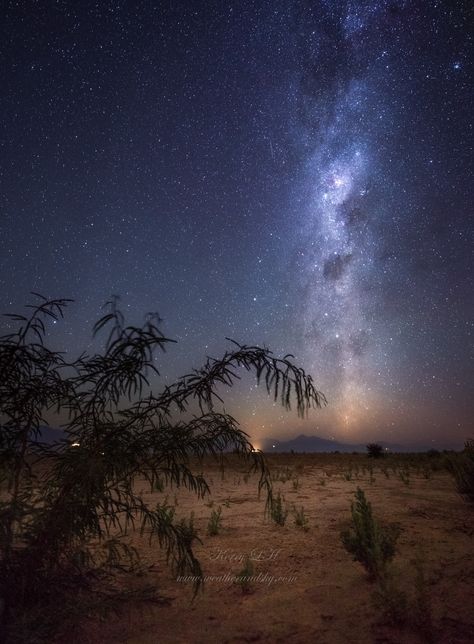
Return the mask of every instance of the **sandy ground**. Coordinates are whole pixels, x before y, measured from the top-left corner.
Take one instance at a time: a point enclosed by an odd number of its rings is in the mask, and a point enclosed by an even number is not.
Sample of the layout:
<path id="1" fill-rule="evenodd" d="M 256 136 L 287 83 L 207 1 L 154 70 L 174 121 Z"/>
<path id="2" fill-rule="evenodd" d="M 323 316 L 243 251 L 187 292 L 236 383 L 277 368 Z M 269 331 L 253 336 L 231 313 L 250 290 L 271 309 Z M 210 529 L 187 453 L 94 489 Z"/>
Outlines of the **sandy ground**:
<path id="1" fill-rule="evenodd" d="M 370 460 L 364 455 L 271 455 L 275 491 L 281 493 L 290 512 L 283 527 L 264 517 L 264 500 L 257 497 L 257 476 L 246 477 L 243 471 L 227 469 L 223 476 L 215 465 L 203 469 L 213 494 L 200 502 L 187 491 L 169 492 L 169 500 L 176 503 L 176 515 L 186 517 L 192 512 L 203 543 L 195 548 L 207 579 L 204 589 L 192 602 L 192 582 L 178 581 L 169 569 L 157 543 L 150 548 L 145 538 L 133 538 L 149 569 L 145 580 L 157 583 L 160 594 L 170 599 L 167 604 L 129 605 L 118 613 L 86 622 L 81 630 L 67 634 L 67 641 L 140 644 L 261 642 L 266 643 L 429 642 L 474 643 L 474 510 L 457 495 L 452 477 L 445 471 L 432 471 L 430 463 L 410 466 L 408 482 L 399 476 L 407 467 L 392 457 L 372 462 L 373 472 L 368 471 Z M 375 586 L 360 563 L 354 562 L 342 545 L 339 533 L 350 521 L 350 503 L 358 486 L 364 490 L 378 520 L 397 523 L 403 528 L 393 563 L 395 585 L 407 595 L 408 605 L 405 622 L 391 623 L 381 607 L 373 602 Z M 243 570 L 246 558 L 252 562 L 254 578 L 247 589 L 233 579 Z M 218 535 L 206 536 L 211 511 L 222 508 L 222 521 Z M 420 593 L 416 591 L 416 562 L 421 562 L 425 579 L 422 589 L 425 604 L 420 607 Z M 307 532 L 296 525 L 292 508 L 303 508 L 309 524 Z M 165 495 L 143 490 L 147 501 L 162 501 Z"/>

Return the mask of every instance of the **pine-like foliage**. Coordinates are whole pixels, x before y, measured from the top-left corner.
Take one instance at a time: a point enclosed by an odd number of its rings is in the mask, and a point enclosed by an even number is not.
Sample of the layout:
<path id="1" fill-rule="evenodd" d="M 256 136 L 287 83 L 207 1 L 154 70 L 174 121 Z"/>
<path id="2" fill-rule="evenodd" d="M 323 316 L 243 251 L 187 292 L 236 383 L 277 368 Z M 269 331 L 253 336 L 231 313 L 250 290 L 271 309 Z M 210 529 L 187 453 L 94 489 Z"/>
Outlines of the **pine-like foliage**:
<path id="1" fill-rule="evenodd" d="M 207 480 L 193 469 L 197 459 L 207 456 L 220 457 L 225 451 L 240 455 L 259 476 L 258 490 L 265 493 L 268 511 L 274 501 L 268 469 L 262 454 L 255 451 L 235 419 L 223 411 L 218 385 L 233 386 L 240 369 L 254 372 L 269 393 L 288 410 L 294 400 L 299 414 L 324 403 L 324 397 L 316 390 L 310 376 L 292 363 L 290 355 L 278 360 L 268 349 L 236 344 L 219 359 L 209 358 L 202 368 L 184 376 L 156 393 L 150 385 L 150 376 L 158 376 L 156 353 L 174 341 L 161 334 L 159 317 L 150 314 L 142 327 L 127 326 L 114 298 L 108 305 L 107 313 L 95 324 L 94 333 L 109 332 L 102 352 L 73 359 L 46 347 L 46 320 L 61 318 L 69 299 L 47 300 L 40 295 L 38 304 L 30 306 L 30 315 L 9 315 L 8 324 L 19 328 L 0 338 L 0 614 L 3 626 L 48 597 L 48 589 L 83 583 L 93 571 L 110 571 L 139 557 L 123 538 L 136 529 L 165 549 L 170 564 L 179 573 L 190 573 L 198 580 L 202 571 L 192 549 L 197 536 L 192 522 L 177 519 L 168 504 L 150 506 L 134 486 L 137 479 L 145 480 L 153 491 L 159 486 L 186 487 L 200 498 L 209 491 Z M 51 446 L 41 443 L 40 430 L 52 410 L 61 415 L 66 438 Z"/>
<path id="2" fill-rule="evenodd" d="M 351 503 L 352 525 L 350 529 L 342 532 L 341 537 L 342 542 L 347 551 L 352 554 L 355 561 L 359 561 L 366 569 L 372 578 L 379 578 L 383 576 L 386 564 L 394 557 L 396 542 L 400 533 L 400 528 L 394 524 L 383 528 L 373 516 L 371 505 L 367 500 L 363 491 L 357 487 L 356 501 Z"/>

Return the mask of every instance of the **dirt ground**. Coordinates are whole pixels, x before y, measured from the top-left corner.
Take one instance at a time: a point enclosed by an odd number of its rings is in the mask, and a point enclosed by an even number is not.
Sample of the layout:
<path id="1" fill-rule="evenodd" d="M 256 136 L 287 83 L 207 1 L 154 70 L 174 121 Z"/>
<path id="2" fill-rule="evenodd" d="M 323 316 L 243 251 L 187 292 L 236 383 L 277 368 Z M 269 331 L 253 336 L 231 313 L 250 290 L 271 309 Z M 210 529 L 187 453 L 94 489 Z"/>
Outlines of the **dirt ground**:
<path id="1" fill-rule="evenodd" d="M 150 546 L 145 538 L 133 538 L 147 566 L 146 581 L 155 582 L 168 603 L 140 605 L 130 603 L 118 613 L 84 623 L 77 641 L 106 644 L 229 643 L 253 642 L 272 643 L 391 643 L 432 642 L 461 643 L 474 642 L 474 510 L 457 494 L 452 477 L 427 457 L 391 457 L 375 460 L 363 455 L 281 455 L 270 456 L 275 493 L 281 492 L 289 514 L 283 527 L 264 515 L 264 499 L 257 496 L 258 475 L 246 476 L 243 468 L 227 469 L 223 475 L 215 464 L 203 468 L 213 493 L 202 501 L 184 490 L 168 491 L 168 500 L 176 505 L 176 515 L 189 518 L 191 511 L 203 543 L 195 548 L 206 578 L 203 591 L 193 600 L 193 581 L 176 579 L 157 544 Z M 354 561 L 341 543 L 340 533 L 350 522 L 350 504 L 358 487 L 362 488 L 372 505 L 374 516 L 382 522 L 396 522 L 402 529 L 393 563 L 394 605 L 401 611 L 396 592 L 406 593 L 404 619 L 392 618 L 387 599 L 378 604 L 374 596 L 376 586 L 360 563 Z M 221 507 L 221 523 L 217 536 L 206 535 L 211 513 Z M 303 509 L 308 522 L 307 530 L 296 525 L 294 509 Z M 252 578 L 246 585 L 235 580 L 246 566 Z M 151 494 L 144 489 L 146 501 L 162 501 L 167 492 Z M 67 641 L 75 641 L 72 632 Z"/>

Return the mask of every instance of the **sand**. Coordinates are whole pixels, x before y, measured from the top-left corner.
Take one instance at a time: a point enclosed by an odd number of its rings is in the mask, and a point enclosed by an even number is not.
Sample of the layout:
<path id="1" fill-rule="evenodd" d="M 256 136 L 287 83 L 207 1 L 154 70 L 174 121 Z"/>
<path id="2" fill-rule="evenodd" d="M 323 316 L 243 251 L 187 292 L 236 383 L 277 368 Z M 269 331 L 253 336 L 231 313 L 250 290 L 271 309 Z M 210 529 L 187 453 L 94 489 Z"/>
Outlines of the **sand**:
<path id="1" fill-rule="evenodd" d="M 134 536 L 132 542 L 140 551 L 147 573 L 129 583 L 156 583 L 160 596 L 168 598 L 166 603 L 139 604 L 132 602 L 106 617 L 81 620 L 81 626 L 62 636 L 68 641 L 141 644 L 192 643 L 348 643 L 474 642 L 474 509 L 457 494 L 452 477 L 427 457 L 408 465 L 408 477 L 399 474 L 407 469 L 404 460 L 393 457 L 372 461 L 364 455 L 272 455 L 270 459 L 274 478 L 274 490 L 281 493 L 289 513 L 283 527 L 264 517 L 264 499 L 257 496 L 257 475 L 245 476 L 244 469 L 227 469 L 223 475 L 215 464 L 207 464 L 203 470 L 213 492 L 202 501 L 185 490 L 167 490 L 163 493 L 149 493 L 140 481 L 145 500 L 176 503 L 176 516 L 190 517 L 191 511 L 202 542 L 195 549 L 207 580 L 193 601 L 193 581 L 180 580 L 172 573 L 158 544 L 149 545 L 146 537 Z M 391 571 L 397 589 L 406 594 L 407 604 L 403 619 L 392 619 L 374 600 L 375 586 L 360 563 L 354 561 L 341 543 L 340 532 L 350 523 L 350 504 L 358 487 L 364 490 L 377 520 L 398 523 L 402 529 Z M 221 507 L 220 531 L 214 537 L 206 534 L 211 513 Z M 307 530 L 295 525 L 294 509 L 303 507 L 308 523 Z M 250 560 L 252 580 L 245 585 L 235 579 Z M 420 568 L 425 578 L 417 592 L 415 588 Z"/>

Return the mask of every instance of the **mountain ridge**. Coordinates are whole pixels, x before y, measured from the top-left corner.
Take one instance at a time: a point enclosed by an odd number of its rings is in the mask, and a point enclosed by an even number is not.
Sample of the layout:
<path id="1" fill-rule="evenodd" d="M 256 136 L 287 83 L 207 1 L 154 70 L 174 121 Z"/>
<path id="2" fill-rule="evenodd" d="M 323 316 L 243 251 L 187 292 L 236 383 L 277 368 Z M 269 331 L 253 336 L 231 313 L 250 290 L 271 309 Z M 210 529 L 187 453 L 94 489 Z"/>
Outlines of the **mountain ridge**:
<path id="1" fill-rule="evenodd" d="M 393 444 L 385 441 L 368 441 L 364 443 L 351 444 L 342 442 L 313 435 L 300 434 L 299 436 L 284 441 L 270 438 L 266 439 L 263 443 L 262 451 L 271 453 L 292 452 L 333 452 L 337 451 L 345 453 L 356 452 L 366 452 L 368 442 L 376 442 L 390 452 L 422 452 L 427 451 L 431 447 L 421 446 L 414 446 L 410 447 L 397 444 Z"/>

